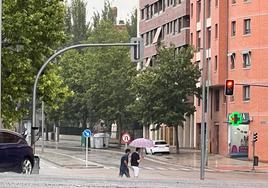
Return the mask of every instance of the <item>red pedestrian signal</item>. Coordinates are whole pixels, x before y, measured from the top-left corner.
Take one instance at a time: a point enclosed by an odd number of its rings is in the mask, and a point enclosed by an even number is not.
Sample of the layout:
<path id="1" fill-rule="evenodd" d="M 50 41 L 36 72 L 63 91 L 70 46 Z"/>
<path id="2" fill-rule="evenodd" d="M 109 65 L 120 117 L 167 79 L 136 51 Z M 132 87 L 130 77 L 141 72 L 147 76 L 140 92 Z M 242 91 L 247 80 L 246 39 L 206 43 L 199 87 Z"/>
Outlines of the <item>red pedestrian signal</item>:
<path id="1" fill-rule="evenodd" d="M 226 96 L 231 95 L 233 95 L 234 91 L 234 80 L 226 80 L 225 83 L 225 94 Z"/>

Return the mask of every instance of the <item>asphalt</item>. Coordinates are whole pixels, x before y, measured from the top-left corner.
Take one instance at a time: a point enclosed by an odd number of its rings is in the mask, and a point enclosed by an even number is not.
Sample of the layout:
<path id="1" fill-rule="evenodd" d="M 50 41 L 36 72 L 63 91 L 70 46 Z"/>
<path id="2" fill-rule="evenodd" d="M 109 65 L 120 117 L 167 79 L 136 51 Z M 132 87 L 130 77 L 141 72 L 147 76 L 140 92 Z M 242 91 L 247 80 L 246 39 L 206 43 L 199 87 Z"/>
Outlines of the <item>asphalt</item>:
<path id="1" fill-rule="evenodd" d="M 245 158 L 232 158 L 220 155 L 208 154 L 208 162 L 206 168 L 207 171 L 224 172 L 231 172 L 254 173 L 268 173 L 268 163 L 259 162 L 258 166 L 255 166 L 254 172 L 252 169 L 252 161 L 250 161 Z M 182 166 L 196 168 L 200 168 L 200 150 L 186 149 L 181 148 L 179 154 L 162 154 L 151 155 L 149 154 L 145 156 L 147 160 L 150 160 L 165 163 L 174 164 Z M 59 142 L 49 141 L 45 141 L 44 144 L 45 148 L 55 149 L 59 149 L 77 151 L 83 151 L 85 146 L 81 146 L 80 136 L 74 136 L 60 135 Z M 59 154 L 50 155 L 44 153 L 40 156 L 44 159 L 53 163 L 57 161 L 56 165 L 60 165 L 60 166 L 65 167 L 66 162 L 63 154 L 59 155 Z M 119 147 L 116 145 L 110 145 L 109 149 L 94 149 L 90 148 L 90 150 L 102 150 L 103 152 L 118 153 L 122 154 L 124 150 L 124 146 Z M 78 161 L 74 164 L 73 162 L 68 164 L 73 164 L 70 166 L 67 167 L 72 169 L 72 166 L 79 166 L 82 162 L 84 165 L 84 161 L 75 160 Z M 94 167 L 94 168 L 99 167 L 97 163 L 89 162 L 88 165 Z M 36 145 L 40 152 L 41 144 L 41 140 L 39 140 Z M 59 161 L 63 161 L 62 165 Z M 62 160 L 58 160 L 61 158 Z"/>

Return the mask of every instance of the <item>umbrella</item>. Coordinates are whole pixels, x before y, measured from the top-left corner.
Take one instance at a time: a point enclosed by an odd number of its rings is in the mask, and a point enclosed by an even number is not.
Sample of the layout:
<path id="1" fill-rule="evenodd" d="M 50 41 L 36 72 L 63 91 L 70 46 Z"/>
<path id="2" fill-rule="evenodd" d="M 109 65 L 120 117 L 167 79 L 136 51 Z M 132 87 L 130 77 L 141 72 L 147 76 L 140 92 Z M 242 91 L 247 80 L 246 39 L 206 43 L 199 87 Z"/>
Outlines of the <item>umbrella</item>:
<path id="1" fill-rule="evenodd" d="M 129 144 L 129 146 L 143 148 L 153 147 L 154 146 L 153 141 L 148 139 L 143 138 L 139 138 L 134 140 Z"/>

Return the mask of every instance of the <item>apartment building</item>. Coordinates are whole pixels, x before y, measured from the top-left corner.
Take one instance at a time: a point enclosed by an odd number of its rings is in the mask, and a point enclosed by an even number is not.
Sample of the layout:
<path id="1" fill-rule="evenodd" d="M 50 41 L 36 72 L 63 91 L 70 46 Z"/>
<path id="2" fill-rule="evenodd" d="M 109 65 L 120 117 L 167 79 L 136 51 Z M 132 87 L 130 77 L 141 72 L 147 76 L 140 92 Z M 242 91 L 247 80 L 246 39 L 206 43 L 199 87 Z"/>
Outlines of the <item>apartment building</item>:
<path id="1" fill-rule="evenodd" d="M 139 32 L 140 36 L 144 39 L 145 46 L 144 53 L 144 57 L 143 68 L 154 65 L 157 49 L 160 43 L 166 46 L 170 46 L 171 43 L 178 49 L 184 46 L 189 44 L 190 36 L 190 19 L 189 15 L 190 11 L 190 7 L 189 0 L 139 0 Z M 167 141 L 171 146 L 175 146 L 175 132 L 173 127 L 168 127 L 164 125 L 152 125 L 148 126 L 144 126 L 144 137 L 152 139 L 163 139 Z M 195 142 L 193 116 L 189 117 L 183 127 L 179 126 L 179 131 L 180 147 L 194 147 Z"/>
<path id="2" fill-rule="evenodd" d="M 265 149 L 265 145 L 268 144 L 268 98 L 266 97 L 268 93 L 267 65 L 268 55 L 268 36 L 264 34 L 268 31 L 268 1 L 258 0 L 206 0 L 205 17 L 205 22 L 203 20 L 203 0 L 190 0 L 190 43 L 196 47 L 197 51 L 194 58 L 194 62 L 200 64 L 200 69 L 205 62 L 204 76 L 206 77 L 208 89 L 205 108 L 205 117 L 206 131 L 208 135 L 207 145 L 210 153 L 219 153 L 224 155 L 237 156 L 247 156 L 252 159 L 252 144 L 253 132 L 258 132 L 258 140 L 256 143 L 256 154 L 261 161 L 268 161 L 268 150 Z M 201 108 L 201 102 L 196 98 L 195 103 L 197 109 L 194 121 L 198 134 L 196 136 L 197 146 L 200 146 Z M 228 115 L 234 112 L 239 112 L 243 118 L 242 124 L 238 126 L 233 126 L 227 123 Z M 225 79 L 234 79 L 236 84 L 233 96 L 224 96 L 224 87 Z M 203 31 L 205 33 L 206 39 L 206 49 L 202 49 L 203 43 Z M 206 50 L 206 61 L 203 62 L 202 50 Z M 204 31 L 203 26 L 204 22 L 206 25 Z"/>

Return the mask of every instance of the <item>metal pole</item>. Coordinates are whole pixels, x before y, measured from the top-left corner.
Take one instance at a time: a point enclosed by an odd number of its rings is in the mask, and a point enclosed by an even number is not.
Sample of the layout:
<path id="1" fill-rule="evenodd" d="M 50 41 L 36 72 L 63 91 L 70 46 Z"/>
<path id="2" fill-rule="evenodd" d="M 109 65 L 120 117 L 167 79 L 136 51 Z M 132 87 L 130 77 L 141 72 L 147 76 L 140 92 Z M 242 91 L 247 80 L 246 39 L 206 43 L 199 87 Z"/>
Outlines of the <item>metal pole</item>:
<path id="1" fill-rule="evenodd" d="M 86 137 L 86 167 L 88 167 L 88 137 Z"/>
<path id="2" fill-rule="evenodd" d="M 205 172 L 204 165 L 205 167 L 205 150 L 206 152 L 205 145 L 205 100 L 206 94 L 205 96 L 206 86 L 206 78 L 205 78 L 207 70 L 206 67 L 206 13 L 205 15 L 206 4 L 205 0 L 203 0 L 203 48 L 203 56 L 202 69 L 203 67 L 202 74 L 202 110 L 201 129 L 201 149 L 200 174 L 200 179 L 203 180 L 204 180 Z"/>
<path id="3" fill-rule="evenodd" d="M 1 90 L 2 86 L 2 0 L 0 0 L 0 129 L 2 129 L 3 128 L 2 123 L 2 99 L 1 101 L 2 97 L 2 88 Z"/>
<path id="4" fill-rule="evenodd" d="M 42 138 L 42 154 L 44 151 L 44 101 L 42 101 L 42 132 L 41 130 Z"/>
<path id="5" fill-rule="evenodd" d="M 252 170 L 255 171 L 254 159 L 255 153 L 255 147 L 254 136 L 255 132 L 253 132 L 252 142 L 253 144 L 253 166 Z"/>

